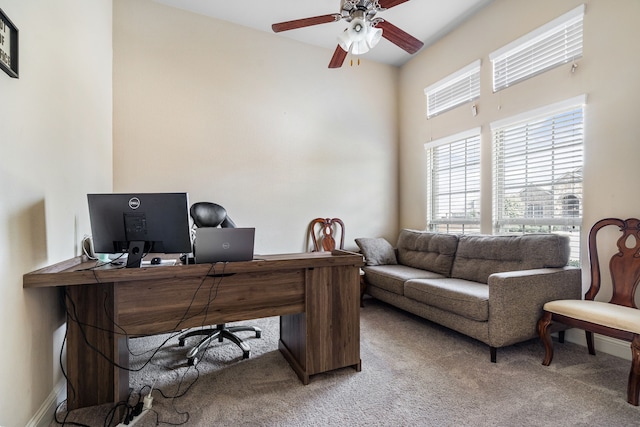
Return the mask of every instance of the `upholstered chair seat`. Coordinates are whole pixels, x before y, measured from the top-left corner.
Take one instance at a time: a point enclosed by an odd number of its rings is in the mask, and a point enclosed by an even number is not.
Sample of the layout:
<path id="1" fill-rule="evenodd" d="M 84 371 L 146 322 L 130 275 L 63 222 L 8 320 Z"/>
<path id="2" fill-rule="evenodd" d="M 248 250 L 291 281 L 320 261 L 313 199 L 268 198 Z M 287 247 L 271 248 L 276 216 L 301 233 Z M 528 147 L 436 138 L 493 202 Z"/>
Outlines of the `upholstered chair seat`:
<path id="1" fill-rule="evenodd" d="M 586 300 L 560 300 L 548 302 L 544 306 L 545 311 L 572 318 L 616 329 L 630 332 L 640 334 L 640 310 L 635 308 L 621 306 L 605 302 Z"/>

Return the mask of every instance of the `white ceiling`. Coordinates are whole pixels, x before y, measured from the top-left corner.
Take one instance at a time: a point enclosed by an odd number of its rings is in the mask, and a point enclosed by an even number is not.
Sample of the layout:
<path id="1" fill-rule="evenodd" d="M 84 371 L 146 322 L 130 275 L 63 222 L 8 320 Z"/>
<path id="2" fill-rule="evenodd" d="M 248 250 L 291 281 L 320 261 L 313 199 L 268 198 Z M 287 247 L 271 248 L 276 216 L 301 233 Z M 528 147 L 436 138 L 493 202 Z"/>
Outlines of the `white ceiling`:
<path id="1" fill-rule="evenodd" d="M 340 0 L 158 0 L 154 0 L 159 3 L 271 33 L 271 24 L 280 22 L 340 12 Z M 435 42 L 462 22 L 493 0 L 411 0 L 380 13 L 376 17 L 381 17 L 420 40 L 427 46 Z M 337 37 L 347 26 L 345 20 L 282 32 L 277 35 L 312 45 L 323 47 L 331 50 L 327 55 L 327 65 L 337 45 Z M 376 47 L 364 55 L 363 59 L 399 66 L 410 59 L 411 55 L 383 38 Z"/>

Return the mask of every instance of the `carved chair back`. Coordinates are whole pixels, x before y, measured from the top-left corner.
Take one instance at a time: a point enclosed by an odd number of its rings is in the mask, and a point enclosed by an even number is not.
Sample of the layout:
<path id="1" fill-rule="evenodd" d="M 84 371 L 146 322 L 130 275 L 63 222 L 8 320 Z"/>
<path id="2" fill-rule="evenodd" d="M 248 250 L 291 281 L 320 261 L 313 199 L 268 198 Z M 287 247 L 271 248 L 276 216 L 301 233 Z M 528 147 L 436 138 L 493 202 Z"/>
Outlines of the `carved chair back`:
<path id="1" fill-rule="evenodd" d="M 309 233 L 312 239 L 314 251 L 331 251 L 336 249 L 336 238 L 339 231 L 340 234 L 340 242 L 339 249 L 344 249 L 344 235 L 345 229 L 343 221 L 338 218 L 316 218 L 309 224 Z"/>
<path id="2" fill-rule="evenodd" d="M 598 257 L 597 238 L 597 233 L 603 228 L 610 225 L 618 225 L 622 234 L 617 241 L 618 252 L 611 257 L 609 264 L 613 292 L 610 303 L 628 307 L 637 308 L 634 298 L 637 287 L 640 280 L 640 220 L 633 218 L 625 220 L 614 218 L 608 218 L 598 221 L 592 228 L 589 235 L 589 249 L 591 273 L 591 285 L 584 298 L 588 300 L 593 300 L 599 291 L 601 283 L 601 269 Z"/>

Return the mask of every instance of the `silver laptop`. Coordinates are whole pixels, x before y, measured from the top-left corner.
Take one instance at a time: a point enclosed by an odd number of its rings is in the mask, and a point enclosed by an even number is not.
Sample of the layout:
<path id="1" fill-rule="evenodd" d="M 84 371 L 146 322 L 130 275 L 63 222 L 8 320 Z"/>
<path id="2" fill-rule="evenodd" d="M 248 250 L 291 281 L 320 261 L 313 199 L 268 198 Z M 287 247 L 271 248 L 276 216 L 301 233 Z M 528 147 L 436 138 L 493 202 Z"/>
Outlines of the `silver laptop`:
<path id="1" fill-rule="evenodd" d="M 194 253 L 195 263 L 207 263 L 241 261 L 249 261 L 253 259 L 255 231 L 255 228 L 204 228 L 195 228 Z"/>

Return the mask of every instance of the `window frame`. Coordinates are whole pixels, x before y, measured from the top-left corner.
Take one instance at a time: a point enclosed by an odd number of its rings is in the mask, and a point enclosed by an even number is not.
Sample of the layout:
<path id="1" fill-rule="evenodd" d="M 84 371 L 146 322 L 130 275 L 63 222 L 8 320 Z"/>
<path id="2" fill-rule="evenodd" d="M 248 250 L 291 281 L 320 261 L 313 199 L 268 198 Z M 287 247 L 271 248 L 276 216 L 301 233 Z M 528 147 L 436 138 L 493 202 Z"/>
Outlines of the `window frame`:
<path id="1" fill-rule="evenodd" d="M 492 155 L 492 215 L 493 233 L 497 235 L 515 233 L 504 229 L 517 227 L 521 230 L 517 234 L 536 233 L 527 229 L 543 229 L 547 232 L 572 235 L 572 260 L 579 260 L 580 232 L 583 220 L 581 204 L 584 196 L 583 174 L 584 164 L 584 131 L 586 111 L 586 96 L 583 95 L 491 123 Z M 549 139 L 533 131 L 545 129 L 543 123 L 556 121 L 568 113 L 580 109 L 580 121 L 560 122 L 560 126 L 552 127 L 554 132 L 549 131 L 553 144 L 548 145 Z M 520 202 L 525 204 L 518 209 L 522 211 L 522 215 L 510 217 L 506 212 L 509 206 L 517 203 L 507 196 L 508 188 L 514 190 L 521 187 L 520 192 L 538 192 L 539 195 L 525 196 Z M 522 148 L 521 152 L 524 159 L 520 162 L 515 155 L 505 157 L 505 146 L 510 143 Z M 560 152 L 562 161 L 549 166 L 544 164 L 547 154 L 556 156 Z M 517 176 L 512 172 L 518 168 L 524 169 L 529 168 L 529 172 Z M 516 131 L 510 141 L 504 138 L 505 132 Z M 579 130 L 579 134 L 569 133 L 570 137 L 564 132 Z M 505 182 L 507 175 L 511 175 L 509 184 Z M 580 153 L 579 167 L 575 156 Z M 570 189 L 580 191 L 562 193 Z M 549 181 L 539 178 L 547 175 Z M 581 141 L 576 145 L 575 140 Z M 563 176 L 559 180 L 556 176 Z M 504 165 L 510 161 L 509 166 Z"/>
<path id="2" fill-rule="evenodd" d="M 481 186 L 480 182 L 481 174 L 481 150 L 482 140 L 481 127 L 477 127 L 424 144 L 426 154 L 427 172 L 426 188 L 427 192 L 427 227 L 433 231 L 441 231 L 439 227 L 444 227 L 446 232 L 451 232 L 452 228 L 460 229 L 466 233 L 479 233 L 481 222 Z M 439 179 L 435 165 L 437 158 L 437 150 L 446 147 L 451 147 L 455 144 L 463 144 L 465 158 L 464 165 L 464 182 L 455 181 L 458 185 L 463 184 L 464 191 L 451 191 L 444 193 L 438 191 Z M 463 216 L 455 216 L 451 209 L 453 193 L 458 194 L 463 194 L 464 201 Z M 447 197 L 449 209 L 445 218 L 435 218 L 440 211 L 437 198 L 443 194 Z M 468 194 L 477 193 L 477 205 L 473 208 L 477 216 L 470 216 L 467 210 Z M 451 176 L 453 169 L 460 170 L 460 164 L 452 166 L 450 158 L 449 161 L 441 171 L 446 171 Z M 469 188 L 469 180 L 476 184 L 478 188 Z M 468 157 L 470 153 L 475 156 L 475 160 L 470 162 Z M 449 181 L 449 189 L 455 186 Z M 476 231 L 468 231 L 469 227 Z M 468 170 L 471 165 L 473 170 Z"/>

